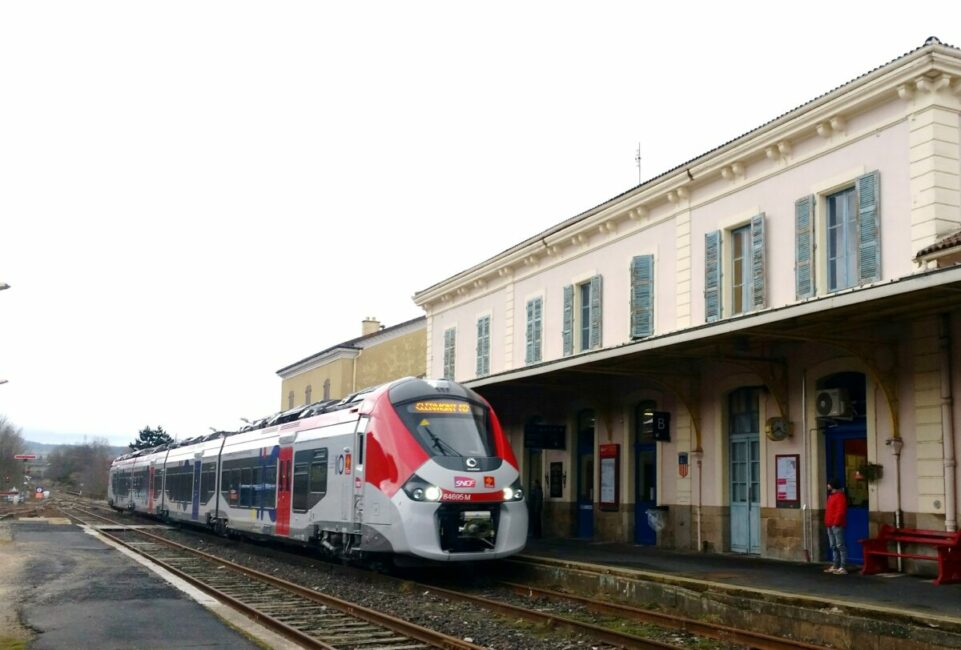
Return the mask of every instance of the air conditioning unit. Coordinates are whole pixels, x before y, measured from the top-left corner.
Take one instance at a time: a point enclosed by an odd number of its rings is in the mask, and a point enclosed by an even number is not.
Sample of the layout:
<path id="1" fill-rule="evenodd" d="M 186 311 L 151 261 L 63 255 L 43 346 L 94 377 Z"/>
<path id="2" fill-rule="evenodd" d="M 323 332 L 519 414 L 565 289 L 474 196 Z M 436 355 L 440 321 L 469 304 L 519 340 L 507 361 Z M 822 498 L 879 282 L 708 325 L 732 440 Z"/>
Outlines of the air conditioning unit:
<path id="1" fill-rule="evenodd" d="M 817 391 L 815 401 L 815 408 L 818 417 L 831 418 L 843 418 L 850 417 L 852 412 L 850 400 L 846 389 L 840 388 L 834 388 L 832 389 L 825 389 Z"/>

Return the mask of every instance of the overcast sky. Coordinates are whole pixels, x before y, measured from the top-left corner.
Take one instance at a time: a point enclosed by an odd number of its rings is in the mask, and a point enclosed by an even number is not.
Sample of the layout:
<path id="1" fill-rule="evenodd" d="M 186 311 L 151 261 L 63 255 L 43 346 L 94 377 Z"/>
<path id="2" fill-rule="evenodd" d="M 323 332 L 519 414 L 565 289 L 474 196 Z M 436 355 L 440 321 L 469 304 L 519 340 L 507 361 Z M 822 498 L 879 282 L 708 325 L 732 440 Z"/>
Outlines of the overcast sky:
<path id="1" fill-rule="evenodd" d="M 705 152 L 938 36 L 944 43 L 961 44 L 961 4 L 941 3 L 687 3 L 563 2 L 73 2 L 0 3 L 0 280 L 13 286 L 0 296 L 0 410 L 31 440 L 62 443 L 102 437 L 124 445 L 144 426 L 160 426 L 181 437 L 229 428 L 281 407 L 279 368 L 358 334 L 365 315 L 390 325 L 421 315 L 411 295 L 639 183 L 634 151 L 641 142 L 645 180 Z"/>

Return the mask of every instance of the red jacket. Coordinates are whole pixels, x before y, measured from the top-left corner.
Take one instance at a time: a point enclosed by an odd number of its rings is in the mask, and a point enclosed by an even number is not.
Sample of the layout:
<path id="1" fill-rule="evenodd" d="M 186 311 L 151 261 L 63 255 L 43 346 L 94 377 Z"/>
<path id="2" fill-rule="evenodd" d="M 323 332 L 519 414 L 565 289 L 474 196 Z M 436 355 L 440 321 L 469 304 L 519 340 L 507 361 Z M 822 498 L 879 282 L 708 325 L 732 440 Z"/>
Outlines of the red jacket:
<path id="1" fill-rule="evenodd" d="M 843 491 L 838 490 L 831 493 L 827 498 L 825 514 L 825 525 L 829 527 L 834 526 L 846 526 L 847 499 Z"/>

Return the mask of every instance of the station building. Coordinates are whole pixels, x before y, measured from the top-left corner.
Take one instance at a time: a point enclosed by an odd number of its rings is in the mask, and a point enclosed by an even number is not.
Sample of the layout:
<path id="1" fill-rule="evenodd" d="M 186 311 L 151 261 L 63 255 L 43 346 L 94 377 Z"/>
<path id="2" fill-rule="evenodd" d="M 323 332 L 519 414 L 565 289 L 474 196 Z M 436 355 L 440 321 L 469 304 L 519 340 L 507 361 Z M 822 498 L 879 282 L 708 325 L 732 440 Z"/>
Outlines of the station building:
<path id="1" fill-rule="evenodd" d="M 407 376 L 423 376 L 426 351 L 426 319 L 422 316 L 393 326 L 385 327 L 375 318 L 364 318 L 360 336 L 332 346 L 278 370 L 277 374 L 282 378 L 281 395 L 281 411 L 324 400 L 341 399 L 365 387 L 374 386 Z"/>
<path id="2" fill-rule="evenodd" d="M 883 523 L 942 530 L 957 529 L 959 494 L 956 463 L 961 413 L 953 393 L 961 389 L 961 59 L 961 51 L 931 38 L 921 47 L 702 155 L 414 295 L 426 313 L 427 375 L 449 377 L 475 389 L 491 401 L 515 448 L 528 489 L 538 480 L 543 485 L 545 534 L 802 560 L 826 557 L 823 516 L 827 480 L 840 479 L 849 498 L 848 547 L 853 561 L 861 560 L 858 542 Z"/>

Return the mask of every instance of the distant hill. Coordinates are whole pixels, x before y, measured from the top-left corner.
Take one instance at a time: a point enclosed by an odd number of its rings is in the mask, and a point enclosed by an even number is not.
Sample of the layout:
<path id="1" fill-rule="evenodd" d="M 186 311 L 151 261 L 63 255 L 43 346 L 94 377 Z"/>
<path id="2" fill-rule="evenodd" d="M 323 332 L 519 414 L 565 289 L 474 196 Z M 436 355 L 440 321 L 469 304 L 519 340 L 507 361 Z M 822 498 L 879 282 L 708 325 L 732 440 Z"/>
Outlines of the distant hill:
<path id="1" fill-rule="evenodd" d="M 74 446 L 76 445 L 52 443 L 44 443 L 26 440 L 25 445 L 27 449 L 27 453 L 31 453 L 44 456 L 56 449 L 62 447 Z M 108 448 L 113 456 L 119 456 L 128 452 L 129 448 L 125 446 L 121 447 L 111 446 Z"/>

